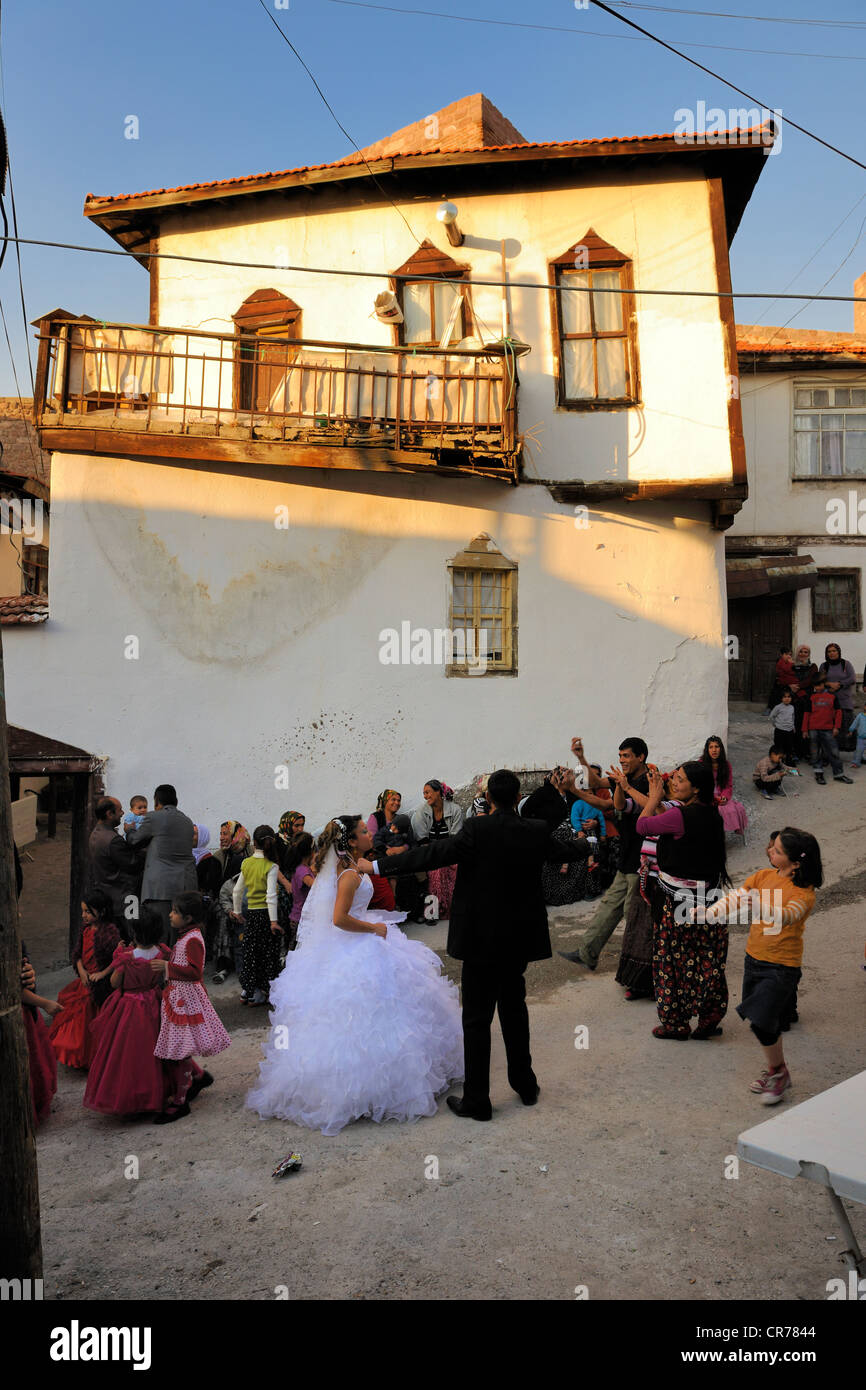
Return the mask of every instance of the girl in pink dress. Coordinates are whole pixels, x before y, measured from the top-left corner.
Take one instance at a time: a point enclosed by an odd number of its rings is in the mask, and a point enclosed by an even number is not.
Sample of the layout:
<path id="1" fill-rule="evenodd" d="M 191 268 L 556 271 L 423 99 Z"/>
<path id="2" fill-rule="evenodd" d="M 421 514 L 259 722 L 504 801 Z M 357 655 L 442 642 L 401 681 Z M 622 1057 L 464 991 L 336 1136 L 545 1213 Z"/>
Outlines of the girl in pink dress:
<path id="1" fill-rule="evenodd" d="M 723 742 L 719 737 L 714 735 L 707 740 L 700 761 L 712 770 L 714 782 L 714 799 L 726 832 L 736 832 L 744 835 L 748 824 L 748 816 L 744 805 L 733 798 L 733 770 L 727 758 Z"/>
<path id="2" fill-rule="evenodd" d="M 170 922 L 178 937 L 170 958 L 150 961 L 150 969 L 159 975 L 165 974 L 166 984 L 162 999 L 161 1025 L 154 1055 L 165 1061 L 170 1093 L 166 1108 L 155 1123 L 169 1123 L 190 1114 L 190 1102 L 204 1088 L 212 1084 L 214 1078 L 193 1061 L 193 1054 L 212 1056 L 228 1048 L 231 1040 L 209 999 L 202 981 L 205 956 L 204 933 L 206 907 L 200 894 L 186 891 L 172 902 Z"/>
<path id="3" fill-rule="evenodd" d="M 64 1007 L 58 1002 L 39 995 L 35 991 L 35 976 L 26 954 L 26 948 L 22 946 L 21 995 L 22 1009 L 29 1060 L 30 1081 L 34 1127 L 46 1118 L 50 1111 L 51 1102 L 57 1090 L 57 1059 L 49 1037 L 49 1031 L 39 1012 L 40 1008 L 53 1019 Z"/>
<path id="4" fill-rule="evenodd" d="M 71 962 L 78 977 L 59 992 L 58 1000 L 63 1010 L 56 1015 L 50 1029 L 51 1042 L 58 1060 L 69 1067 L 87 1070 L 92 1059 L 95 1044 L 90 1027 L 103 1001 L 110 991 L 108 980 L 112 967 L 112 955 L 121 941 L 120 932 L 112 920 L 112 902 L 104 892 L 96 889 L 88 892 L 81 904 L 82 928 Z"/>
<path id="5" fill-rule="evenodd" d="M 118 948 L 113 959 L 110 980 L 113 991 L 91 1026 L 96 1044 L 83 1099 L 86 1108 L 105 1114 L 126 1115 L 163 1112 L 166 1093 L 166 1077 L 161 1061 L 153 1055 L 160 1028 L 160 976 L 151 969 L 151 961 L 168 958 L 168 947 L 160 943 L 162 920 L 156 912 L 144 905 L 134 929 L 134 946 Z"/>

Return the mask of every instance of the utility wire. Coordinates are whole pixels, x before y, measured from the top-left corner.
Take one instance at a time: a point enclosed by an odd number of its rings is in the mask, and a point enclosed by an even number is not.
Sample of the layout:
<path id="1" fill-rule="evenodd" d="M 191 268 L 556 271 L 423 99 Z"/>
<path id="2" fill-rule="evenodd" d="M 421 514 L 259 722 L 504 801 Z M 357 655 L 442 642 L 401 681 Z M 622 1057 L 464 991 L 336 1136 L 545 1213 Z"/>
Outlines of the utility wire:
<path id="1" fill-rule="evenodd" d="M 450 21 L 567 34 L 573 37 L 597 37 L 619 41 L 646 42 L 646 37 L 590 30 L 583 27 L 546 25 L 527 22 L 501 20 L 379 4 L 369 0 L 327 0 L 327 3 L 341 4 L 349 7 L 375 10 L 412 16 L 442 18 Z M 755 54 L 769 56 L 780 56 L 847 61 L 866 61 L 866 56 L 851 54 L 825 54 L 796 50 L 790 51 L 696 42 L 683 42 L 683 47 Z"/>
<path id="2" fill-rule="evenodd" d="M 269 263 L 256 263 L 162 252 L 133 252 L 118 248 L 103 248 L 31 238 L 7 237 L 2 240 L 38 246 L 97 254 L 147 260 L 162 259 L 199 264 L 218 265 L 233 268 L 275 270 L 296 273 L 382 280 L 392 278 L 393 272 L 385 270 L 365 270 Z M 866 297 L 837 295 L 819 295 L 790 293 L 693 290 L 676 289 L 608 288 L 509 280 L 473 279 L 471 285 L 501 289 L 506 282 L 507 287 L 541 291 L 560 290 L 564 292 L 642 296 L 699 297 L 722 299 L 783 299 L 799 301 L 854 303 L 866 303 Z M 449 283 L 448 276 L 413 274 L 404 278 L 421 283 Z"/>
<path id="3" fill-rule="evenodd" d="M 836 235 L 842 227 L 866 198 L 866 194 L 862 194 L 833 230 L 816 249 L 803 265 L 795 273 L 784 288 L 786 292 Z M 760 319 L 767 315 L 775 302 L 774 298 L 761 312 Z M 850 251 L 844 260 L 830 278 L 834 278 L 850 256 Z"/>
<path id="4" fill-rule="evenodd" d="M 685 54 L 675 47 L 613 9 L 601 0 L 589 0 L 595 7 L 617 19 L 655 42 L 676 56 L 707 74 L 765 110 L 773 110 L 764 103 L 727 79 Z M 866 164 L 812 132 L 786 115 L 783 122 L 865 171 Z"/>
<path id="5" fill-rule="evenodd" d="M 841 20 L 818 20 L 789 17 L 774 17 L 726 12 L 717 12 L 687 9 L 644 3 L 635 3 L 635 0 L 612 0 L 612 4 L 619 8 L 710 18 L 725 18 L 740 21 L 775 23 L 785 25 L 794 25 L 824 27 L 834 29 L 866 30 L 866 22 Z"/>
<path id="6" fill-rule="evenodd" d="M 257 0 L 267 16 L 306 72 L 327 109 L 340 130 L 362 159 L 375 185 L 400 216 L 418 246 L 422 244 L 403 213 L 376 178 L 363 152 L 340 121 L 326 97 L 314 75 L 296 48 L 268 9 L 263 0 Z"/>

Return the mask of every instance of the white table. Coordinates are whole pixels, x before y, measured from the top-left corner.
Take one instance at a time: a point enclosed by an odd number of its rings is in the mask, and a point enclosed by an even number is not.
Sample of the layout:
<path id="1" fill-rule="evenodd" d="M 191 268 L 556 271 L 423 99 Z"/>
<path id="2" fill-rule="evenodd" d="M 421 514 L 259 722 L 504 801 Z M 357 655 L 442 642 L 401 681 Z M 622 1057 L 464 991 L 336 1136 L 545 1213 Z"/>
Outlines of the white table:
<path id="1" fill-rule="evenodd" d="M 847 1246 L 839 1259 L 860 1276 L 866 1275 L 866 1259 L 861 1251 L 841 1198 L 866 1204 L 866 1075 L 865 1071 L 800 1104 L 784 1110 L 740 1135 L 737 1144 L 737 1154 L 751 1164 L 787 1177 L 805 1177 L 825 1187 Z"/>

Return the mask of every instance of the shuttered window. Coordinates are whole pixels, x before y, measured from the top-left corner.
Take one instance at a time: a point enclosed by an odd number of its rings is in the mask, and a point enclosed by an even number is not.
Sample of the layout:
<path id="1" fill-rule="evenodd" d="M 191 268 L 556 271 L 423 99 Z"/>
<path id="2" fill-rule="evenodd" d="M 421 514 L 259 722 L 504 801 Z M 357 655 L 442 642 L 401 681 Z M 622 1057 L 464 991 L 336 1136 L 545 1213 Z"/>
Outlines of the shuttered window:
<path id="1" fill-rule="evenodd" d="M 861 607 L 861 571 L 857 569 L 833 571 L 825 570 L 819 571 L 817 582 L 812 591 L 812 631 L 841 632 L 862 630 Z"/>

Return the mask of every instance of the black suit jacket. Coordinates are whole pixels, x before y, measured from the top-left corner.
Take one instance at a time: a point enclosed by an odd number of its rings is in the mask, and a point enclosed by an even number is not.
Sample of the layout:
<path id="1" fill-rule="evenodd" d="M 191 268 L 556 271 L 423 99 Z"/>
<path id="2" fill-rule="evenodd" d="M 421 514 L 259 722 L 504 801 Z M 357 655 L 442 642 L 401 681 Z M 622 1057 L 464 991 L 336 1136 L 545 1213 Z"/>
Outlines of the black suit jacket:
<path id="1" fill-rule="evenodd" d="M 434 840 L 399 855 L 380 857 L 379 869 L 390 876 L 440 868 L 452 864 L 458 865 L 449 923 L 447 953 L 463 961 L 515 962 L 545 959 L 552 955 L 541 877 L 544 862 L 562 863 L 588 857 L 588 847 L 584 839 L 562 844 L 553 839 L 544 821 L 521 818 L 515 812 L 497 811 L 491 815 L 469 818 L 456 836 Z"/>

